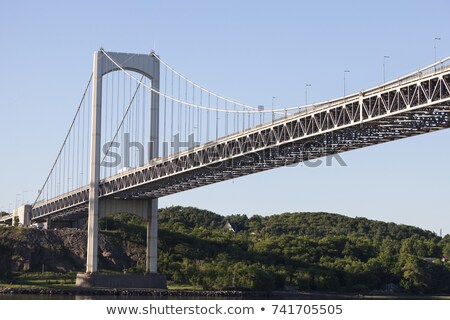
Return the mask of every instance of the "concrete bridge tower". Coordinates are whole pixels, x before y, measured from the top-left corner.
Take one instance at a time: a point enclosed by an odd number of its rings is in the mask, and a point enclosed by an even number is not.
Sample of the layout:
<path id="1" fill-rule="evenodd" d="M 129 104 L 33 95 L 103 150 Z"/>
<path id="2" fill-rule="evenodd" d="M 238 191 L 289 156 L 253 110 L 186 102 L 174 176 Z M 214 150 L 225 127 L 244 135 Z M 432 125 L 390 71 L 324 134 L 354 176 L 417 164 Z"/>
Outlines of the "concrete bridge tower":
<path id="1" fill-rule="evenodd" d="M 108 52 L 101 50 L 94 53 L 93 69 L 92 122 L 89 198 L 88 221 L 88 237 L 86 273 L 77 275 L 77 285 L 87 287 L 131 287 L 166 288 L 166 280 L 164 275 L 157 273 L 157 260 L 158 202 L 157 198 L 151 199 L 122 200 L 118 199 L 99 199 L 99 190 L 101 155 L 102 81 L 102 77 L 108 73 L 122 69 L 137 72 L 150 79 L 152 88 L 159 91 L 160 83 L 160 63 L 154 53 L 148 55 Z M 127 212 L 139 215 L 147 220 L 147 240 L 146 275 L 107 275 L 97 273 L 98 261 L 98 219 L 114 212 Z M 159 151 L 159 95 L 152 91 L 150 106 L 150 143 L 152 148 L 149 160 L 158 157 Z"/>

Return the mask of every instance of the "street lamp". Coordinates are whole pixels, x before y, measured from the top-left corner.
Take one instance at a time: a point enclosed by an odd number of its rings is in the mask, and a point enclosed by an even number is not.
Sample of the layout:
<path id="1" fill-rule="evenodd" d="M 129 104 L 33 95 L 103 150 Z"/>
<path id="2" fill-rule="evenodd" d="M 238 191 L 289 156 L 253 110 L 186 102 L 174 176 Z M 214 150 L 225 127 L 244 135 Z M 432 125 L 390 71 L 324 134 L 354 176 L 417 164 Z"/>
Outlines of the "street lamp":
<path id="1" fill-rule="evenodd" d="M 385 83 L 385 69 L 386 59 L 390 58 L 390 56 L 385 55 L 383 58 L 383 83 Z"/>
<path id="2" fill-rule="evenodd" d="M 260 113 L 260 124 L 262 124 L 263 123 L 264 107 L 263 105 L 258 105 L 258 110 Z M 254 118 L 253 120 L 253 124 L 255 122 Z"/>
<path id="3" fill-rule="evenodd" d="M 305 105 L 309 104 L 308 103 L 307 100 L 307 88 L 312 86 L 310 85 L 312 84 L 305 84 Z"/>
<path id="4" fill-rule="evenodd" d="M 343 84 L 344 90 L 344 98 L 346 94 L 346 73 L 348 73 L 351 71 L 349 70 L 344 70 L 344 76 L 343 80 L 344 84 L 343 82 L 344 86 Z"/>
<path id="5" fill-rule="evenodd" d="M 272 97 L 272 123 L 274 120 L 274 103 L 275 99 L 279 98 L 277 97 Z"/>
<path id="6" fill-rule="evenodd" d="M 437 62 L 437 41 L 442 39 L 439 37 L 435 37 L 434 40 L 434 62 Z"/>

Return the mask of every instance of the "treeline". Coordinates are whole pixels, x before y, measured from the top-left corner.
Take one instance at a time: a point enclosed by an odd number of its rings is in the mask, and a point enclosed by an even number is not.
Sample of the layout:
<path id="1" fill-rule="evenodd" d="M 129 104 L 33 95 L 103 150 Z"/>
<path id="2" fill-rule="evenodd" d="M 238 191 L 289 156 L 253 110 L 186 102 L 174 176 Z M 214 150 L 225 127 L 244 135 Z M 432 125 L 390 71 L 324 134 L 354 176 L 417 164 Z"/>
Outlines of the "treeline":
<path id="1" fill-rule="evenodd" d="M 450 257 L 450 236 L 441 238 L 430 232 L 414 227 L 326 213 L 288 213 L 266 217 L 238 215 L 224 217 L 208 211 L 194 208 L 171 207 L 160 210 L 159 271 L 166 274 L 169 281 L 178 284 L 188 284 L 211 290 L 240 289 L 247 290 L 279 290 L 288 287 L 305 290 L 362 292 L 394 290 L 413 294 L 450 293 L 450 264 L 442 259 Z M 131 240 L 144 243 L 146 226 L 138 218 L 126 215 L 118 215 L 102 220 L 101 225 L 109 230 L 121 229 Z"/>

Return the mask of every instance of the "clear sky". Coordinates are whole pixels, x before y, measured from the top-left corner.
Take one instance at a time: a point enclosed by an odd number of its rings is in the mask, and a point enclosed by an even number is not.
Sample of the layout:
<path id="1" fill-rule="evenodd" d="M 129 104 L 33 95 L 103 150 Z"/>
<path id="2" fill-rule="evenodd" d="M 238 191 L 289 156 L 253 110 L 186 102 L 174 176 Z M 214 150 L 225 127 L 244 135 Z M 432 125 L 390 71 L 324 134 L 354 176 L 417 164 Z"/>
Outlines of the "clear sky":
<path id="1" fill-rule="evenodd" d="M 355 1 L 235 1 L 113 1 L 0 1 L 0 147 L 0 209 L 6 210 L 22 200 L 33 201 L 50 168 L 74 113 L 92 68 L 92 53 L 101 46 L 110 51 L 147 53 L 153 49 L 166 61 L 193 80 L 212 90 L 252 105 L 270 105 L 272 96 L 278 96 L 277 106 L 291 106 L 305 103 L 305 83 L 312 84 L 308 89 L 308 102 L 318 102 L 342 96 L 343 90 L 343 70 L 351 70 L 346 75 L 347 93 L 356 92 L 382 83 L 383 56 L 391 56 L 386 61 L 386 79 L 394 79 L 434 62 L 435 46 L 438 60 L 450 55 L 450 33 L 448 27 L 450 4 L 447 0 Z M 221 214 L 270 214 L 291 211 L 324 211 L 419 226 L 436 232 L 450 233 L 449 205 L 450 177 L 448 162 L 450 155 L 450 131 L 446 130 L 341 154 L 347 167 L 321 165 L 317 169 L 301 165 L 273 170 L 197 189 L 161 199 L 160 205 L 190 205 L 211 210 Z"/>

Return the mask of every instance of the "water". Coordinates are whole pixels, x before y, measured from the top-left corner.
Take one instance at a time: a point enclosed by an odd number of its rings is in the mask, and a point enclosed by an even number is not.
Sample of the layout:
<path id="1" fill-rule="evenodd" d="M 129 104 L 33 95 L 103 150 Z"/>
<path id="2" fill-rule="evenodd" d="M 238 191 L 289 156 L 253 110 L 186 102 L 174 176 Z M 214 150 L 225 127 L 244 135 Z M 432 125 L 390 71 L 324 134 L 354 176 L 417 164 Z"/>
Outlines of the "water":
<path id="1" fill-rule="evenodd" d="M 242 300 L 246 298 L 238 297 L 216 297 L 194 296 L 153 296 L 131 295 L 55 295 L 35 294 L 37 295 L 29 294 L 0 294 L 0 300 Z M 246 299 L 255 299 L 250 297 Z"/>
<path id="2" fill-rule="evenodd" d="M 0 294 L 0 300 L 356 300 L 363 300 L 367 299 L 372 300 L 450 300 L 450 295 L 429 295 L 415 296 L 411 295 L 407 296 L 395 295 L 381 296 L 383 295 L 371 296 L 334 294 L 306 293 L 300 293 L 276 292 L 267 296 L 229 296 L 156 296 L 134 295 L 68 295 L 54 294 L 50 295 L 40 294 Z"/>

